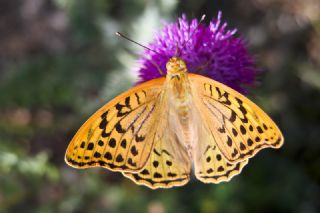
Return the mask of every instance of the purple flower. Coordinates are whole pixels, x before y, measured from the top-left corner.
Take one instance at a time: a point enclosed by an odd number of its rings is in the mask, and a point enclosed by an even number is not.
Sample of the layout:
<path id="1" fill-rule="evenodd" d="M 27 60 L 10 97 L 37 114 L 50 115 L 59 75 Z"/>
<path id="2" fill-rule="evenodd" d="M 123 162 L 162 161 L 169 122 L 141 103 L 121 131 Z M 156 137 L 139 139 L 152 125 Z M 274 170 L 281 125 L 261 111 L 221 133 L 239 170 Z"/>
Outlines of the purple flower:
<path id="1" fill-rule="evenodd" d="M 208 77 L 223 83 L 241 92 L 246 92 L 244 87 L 249 86 L 253 86 L 258 71 L 254 66 L 254 62 L 251 56 L 249 55 L 244 42 L 241 38 L 234 37 L 237 29 L 227 30 L 227 24 L 221 22 L 221 12 L 219 12 L 217 17 L 213 19 L 208 26 L 201 24 L 198 27 L 198 19 L 193 19 L 190 24 L 184 14 L 176 23 L 166 24 L 161 32 L 157 34 L 153 42 L 147 46 L 156 52 L 145 50 L 140 60 L 142 66 L 139 70 L 139 83 L 156 78 L 161 77 L 157 65 L 164 73 L 166 63 L 169 59 L 179 53 L 179 57 L 186 61 L 188 71 Z"/>

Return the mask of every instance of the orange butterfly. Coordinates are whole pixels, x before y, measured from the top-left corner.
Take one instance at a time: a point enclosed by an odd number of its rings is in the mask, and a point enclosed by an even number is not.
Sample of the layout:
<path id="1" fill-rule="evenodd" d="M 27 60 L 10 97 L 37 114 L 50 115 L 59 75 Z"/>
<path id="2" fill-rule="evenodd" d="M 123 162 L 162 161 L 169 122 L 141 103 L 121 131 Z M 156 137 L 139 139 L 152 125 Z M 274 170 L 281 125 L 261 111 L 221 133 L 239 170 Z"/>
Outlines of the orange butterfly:
<path id="1" fill-rule="evenodd" d="M 140 184 L 153 188 L 167 188 L 184 185 L 189 181 L 193 165 L 196 178 L 205 183 L 218 183 L 224 181 L 228 181 L 234 176 L 240 173 L 243 167 L 248 163 L 248 159 L 264 148 L 278 148 L 282 146 L 284 139 L 278 127 L 258 106 L 236 91 L 218 82 L 203 76 L 188 73 L 185 62 L 181 58 L 171 57 L 166 66 L 168 75 L 141 84 L 120 95 L 105 105 L 92 115 L 76 134 L 67 148 L 65 159 L 70 166 L 78 168 L 103 167 L 113 171 L 120 171 L 125 176 Z"/>

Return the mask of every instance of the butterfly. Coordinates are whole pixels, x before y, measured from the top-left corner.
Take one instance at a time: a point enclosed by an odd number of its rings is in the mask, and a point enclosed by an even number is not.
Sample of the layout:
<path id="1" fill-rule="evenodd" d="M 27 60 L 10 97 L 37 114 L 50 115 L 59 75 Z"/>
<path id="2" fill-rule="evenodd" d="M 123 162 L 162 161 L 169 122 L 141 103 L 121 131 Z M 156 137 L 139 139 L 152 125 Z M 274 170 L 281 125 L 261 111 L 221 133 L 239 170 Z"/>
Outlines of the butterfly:
<path id="1" fill-rule="evenodd" d="M 153 189 L 160 188 L 167 188 L 184 185 L 190 180 L 191 172 L 194 171 L 196 178 L 205 183 L 217 183 L 230 180 L 234 176 L 239 174 L 250 158 L 263 148 L 280 148 L 284 141 L 283 135 L 277 126 L 265 112 L 243 95 L 223 84 L 209 78 L 196 74 L 188 73 L 185 61 L 178 57 L 172 57 L 166 64 L 167 73 L 165 77 L 154 79 L 136 86 L 115 98 L 98 110 L 86 121 L 73 138 L 66 151 L 65 160 L 70 166 L 77 168 L 102 167 L 114 171 L 118 171 L 138 184 L 147 186 Z"/>

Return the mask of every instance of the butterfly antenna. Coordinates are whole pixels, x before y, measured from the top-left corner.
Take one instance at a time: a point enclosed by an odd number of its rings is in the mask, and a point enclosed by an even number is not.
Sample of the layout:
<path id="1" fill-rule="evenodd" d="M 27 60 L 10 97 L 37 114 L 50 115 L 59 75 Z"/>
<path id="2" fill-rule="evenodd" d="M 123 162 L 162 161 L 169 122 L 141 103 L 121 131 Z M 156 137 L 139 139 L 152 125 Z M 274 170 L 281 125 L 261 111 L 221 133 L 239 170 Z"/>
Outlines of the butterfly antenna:
<path id="1" fill-rule="evenodd" d="M 157 54 L 160 55 L 165 56 L 156 51 L 152 49 L 151 49 L 148 47 L 144 45 L 133 40 L 119 32 L 116 32 L 116 35 L 125 39 L 138 45 L 144 48 Z"/>
<path id="2" fill-rule="evenodd" d="M 203 14 L 200 20 L 197 25 L 188 37 L 187 40 L 184 40 L 186 41 L 182 44 L 181 48 L 182 50 L 185 46 L 190 40 L 194 34 L 196 30 L 197 30 L 200 25 L 204 20 L 206 16 L 207 15 Z M 176 52 L 180 52 L 178 51 L 180 50 L 176 51 Z"/>
<path id="3" fill-rule="evenodd" d="M 166 75 L 164 73 L 159 66 L 154 60 L 150 59 L 149 60 L 157 69 L 161 76 L 162 76 Z"/>
<path id="4" fill-rule="evenodd" d="M 133 40 L 119 32 L 116 32 L 116 35 L 123 38 L 140 46 L 146 49 L 155 53 L 164 57 L 167 57 L 154 50 Z M 157 69 L 162 76 L 164 75 L 164 73 L 156 62 L 151 59 L 150 60 L 150 61 Z"/>

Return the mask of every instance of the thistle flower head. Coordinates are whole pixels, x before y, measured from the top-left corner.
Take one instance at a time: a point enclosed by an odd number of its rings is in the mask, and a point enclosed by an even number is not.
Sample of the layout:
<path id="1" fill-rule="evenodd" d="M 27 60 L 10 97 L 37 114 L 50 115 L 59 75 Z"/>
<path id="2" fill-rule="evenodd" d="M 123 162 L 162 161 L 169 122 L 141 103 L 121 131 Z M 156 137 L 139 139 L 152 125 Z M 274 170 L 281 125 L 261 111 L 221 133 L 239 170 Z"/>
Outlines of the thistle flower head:
<path id="1" fill-rule="evenodd" d="M 155 51 L 145 50 L 140 60 L 142 66 L 139 70 L 139 83 L 156 78 L 161 76 L 159 68 L 165 73 L 165 67 L 168 60 L 172 57 L 177 55 L 186 62 L 189 72 L 203 75 L 223 83 L 241 92 L 246 92 L 244 87 L 249 86 L 253 86 L 258 71 L 254 66 L 254 62 L 252 58 L 248 53 L 244 41 L 240 38 L 235 37 L 236 29 L 228 30 L 226 23 L 222 23 L 221 18 L 221 12 L 219 12 L 216 18 L 213 18 L 208 26 L 199 23 L 197 19 L 194 19 L 189 23 L 185 15 L 179 18 L 177 22 L 165 25 L 161 32 L 156 35 L 154 40 L 147 46 Z"/>

